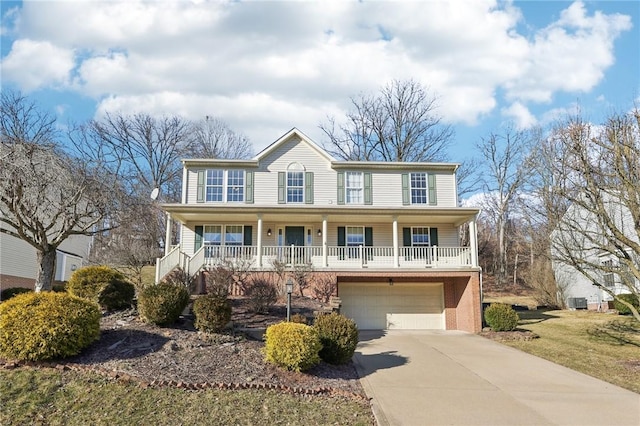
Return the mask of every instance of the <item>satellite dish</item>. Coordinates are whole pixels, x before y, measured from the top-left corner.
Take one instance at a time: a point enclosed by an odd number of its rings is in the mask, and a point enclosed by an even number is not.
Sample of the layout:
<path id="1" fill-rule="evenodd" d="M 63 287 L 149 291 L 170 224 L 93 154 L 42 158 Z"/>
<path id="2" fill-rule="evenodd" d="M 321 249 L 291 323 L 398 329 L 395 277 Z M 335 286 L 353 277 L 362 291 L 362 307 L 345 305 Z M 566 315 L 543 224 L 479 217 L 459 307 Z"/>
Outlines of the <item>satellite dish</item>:
<path id="1" fill-rule="evenodd" d="M 156 200 L 158 198 L 159 192 L 159 188 L 155 187 L 151 192 L 150 197 L 152 200 Z"/>

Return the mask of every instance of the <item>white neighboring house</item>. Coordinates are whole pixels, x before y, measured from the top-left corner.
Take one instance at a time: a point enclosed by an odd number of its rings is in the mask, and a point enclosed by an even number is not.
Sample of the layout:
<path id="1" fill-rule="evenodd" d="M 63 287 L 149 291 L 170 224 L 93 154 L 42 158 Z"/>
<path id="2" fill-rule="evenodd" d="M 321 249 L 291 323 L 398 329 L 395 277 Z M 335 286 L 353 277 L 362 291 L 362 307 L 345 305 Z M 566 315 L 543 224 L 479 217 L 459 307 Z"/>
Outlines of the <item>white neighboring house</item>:
<path id="1" fill-rule="evenodd" d="M 34 288 L 38 267 L 36 249 L 24 241 L 7 234 L 0 232 L 0 291 L 8 288 L 17 287 Z M 90 249 L 92 238 L 88 236 L 75 235 L 70 237 L 61 244 L 57 250 L 56 267 L 54 281 L 67 281 L 73 272 L 84 264 Z M 0 227 L 7 229 L 7 225 L 0 222 Z"/>
<path id="2" fill-rule="evenodd" d="M 611 236 L 607 237 L 604 226 L 600 225 L 594 213 L 573 204 L 564 215 L 560 225 L 550 234 L 554 273 L 560 294 L 568 308 L 574 309 L 605 310 L 613 308 L 613 297 L 608 291 L 616 295 L 630 293 L 629 287 L 622 283 L 621 274 L 624 267 L 619 258 L 623 254 L 611 245 L 607 245 L 608 241 L 616 240 Z M 605 195 L 608 214 L 615 229 L 620 230 L 626 238 L 637 243 L 640 239 L 633 225 L 633 220 L 628 207 L 609 195 Z M 640 292 L 640 282 L 631 275 L 625 274 L 636 287 Z M 577 263 L 583 271 L 570 264 L 572 260 Z M 634 253 L 630 248 L 626 251 L 633 259 Z M 640 259 L 636 259 L 634 264 L 638 265 Z M 594 281 L 604 287 L 595 286 Z"/>
<path id="3" fill-rule="evenodd" d="M 458 165 L 450 163 L 420 163 L 337 161 L 295 127 L 250 160 L 184 159 L 182 202 L 161 205 L 169 215 L 168 225 L 173 221 L 180 223 L 180 246 L 169 248 L 157 265 L 157 281 L 180 264 L 191 276 L 222 261 L 246 260 L 255 271 L 271 270 L 273 261 L 281 261 L 291 268 L 301 265 L 312 265 L 315 274 L 332 274 L 336 280 L 336 296 L 340 297 L 344 314 L 354 319 L 361 329 L 445 329 L 477 332 L 481 330 L 480 273 L 477 257 L 476 220 L 479 209 L 458 207 L 457 199 L 456 172 Z M 462 246 L 459 228 L 465 224 L 470 226 L 470 245 Z"/>

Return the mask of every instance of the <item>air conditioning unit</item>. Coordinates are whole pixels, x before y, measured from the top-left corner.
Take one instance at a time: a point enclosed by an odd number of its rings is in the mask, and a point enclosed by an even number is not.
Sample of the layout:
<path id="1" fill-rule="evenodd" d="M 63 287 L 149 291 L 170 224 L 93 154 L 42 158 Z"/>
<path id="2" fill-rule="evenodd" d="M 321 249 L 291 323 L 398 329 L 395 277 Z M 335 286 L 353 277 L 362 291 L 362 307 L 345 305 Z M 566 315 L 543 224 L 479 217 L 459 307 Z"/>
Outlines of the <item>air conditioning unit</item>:
<path id="1" fill-rule="evenodd" d="M 587 309 L 587 300 L 586 298 L 578 297 L 567 298 L 567 304 L 570 309 Z"/>

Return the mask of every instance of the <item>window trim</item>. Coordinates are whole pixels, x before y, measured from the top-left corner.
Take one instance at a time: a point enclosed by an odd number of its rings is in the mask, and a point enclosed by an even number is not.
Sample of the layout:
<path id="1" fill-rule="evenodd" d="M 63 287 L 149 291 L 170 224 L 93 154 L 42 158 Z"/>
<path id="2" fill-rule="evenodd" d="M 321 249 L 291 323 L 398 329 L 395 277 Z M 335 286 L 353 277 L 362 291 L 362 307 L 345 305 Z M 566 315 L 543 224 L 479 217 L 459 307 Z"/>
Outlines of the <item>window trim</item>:
<path id="1" fill-rule="evenodd" d="M 208 169 L 202 169 L 198 171 L 197 196 L 197 202 L 210 203 L 247 203 L 249 202 L 248 198 L 247 181 L 248 172 L 243 169 L 232 169 L 210 168 Z M 222 172 L 222 185 L 209 185 L 209 175 L 213 172 Z M 232 187 L 241 188 L 241 200 L 230 200 L 229 192 Z M 209 199 L 209 188 L 221 188 L 221 199 L 217 200 Z M 229 181 L 235 173 L 239 173 L 242 181 L 241 185 L 231 185 Z"/>
<path id="2" fill-rule="evenodd" d="M 364 204 L 364 189 L 365 185 L 364 184 L 365 177 L 363 172 L 359 171 L 346 171 L 344 177 L 344 198 L 345 204 L 349 204 L 360 205 Z M 355 176 L 353 175 L 359 175 L 359 187 L 351 187 L 349 184 L 349 175 Z M 358 201 L 351 201 L 349 196 L 350 190 L 354 191 L 358 191 Z"/>

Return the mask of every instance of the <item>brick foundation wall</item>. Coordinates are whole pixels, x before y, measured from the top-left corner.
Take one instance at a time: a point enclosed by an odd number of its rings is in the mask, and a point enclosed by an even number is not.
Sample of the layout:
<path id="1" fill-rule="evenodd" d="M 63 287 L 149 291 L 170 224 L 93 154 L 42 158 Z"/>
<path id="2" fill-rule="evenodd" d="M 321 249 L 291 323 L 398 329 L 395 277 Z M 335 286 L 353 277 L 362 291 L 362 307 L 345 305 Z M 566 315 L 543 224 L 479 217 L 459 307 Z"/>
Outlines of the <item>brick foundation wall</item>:
<path id="1" fill-rule="evenodd" d="M 35 279 L 33 279 L 8 275 L 0 275 L 0 291 L 10 288 L 19 287 L 33 289 L 35 288 Z"/>

